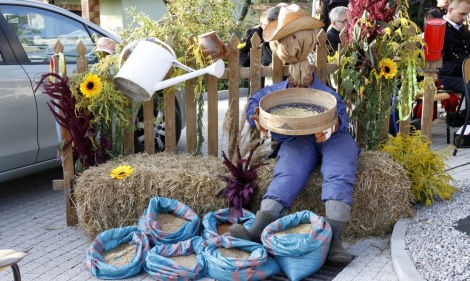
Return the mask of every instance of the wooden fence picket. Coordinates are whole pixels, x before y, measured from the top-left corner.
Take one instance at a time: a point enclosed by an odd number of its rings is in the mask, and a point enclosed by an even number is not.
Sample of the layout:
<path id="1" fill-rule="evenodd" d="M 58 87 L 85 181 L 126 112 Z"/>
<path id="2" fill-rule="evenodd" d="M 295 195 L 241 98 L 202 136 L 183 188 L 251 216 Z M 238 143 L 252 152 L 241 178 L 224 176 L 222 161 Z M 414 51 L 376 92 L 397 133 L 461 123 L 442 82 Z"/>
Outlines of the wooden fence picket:
<path id="1" fill-rule="evenodd" d="M 283 61 L 278 57 L 276 53 L 272 53 L 272 76 L 273 84 L 278 83 L 283 81 Z"/>
<path id="2" fill-rule="evenodd" d="M 124 154 L 133 154 L 134 152 L 134 131 L 132 130 L 125 129 L 124 132 Z M 133 100 L 131 97 L 127 97 L 127 104 L 125 105 L 127 109 L 131 110 L 133 105 Z M 128 118 L 127 116 L 128 125 L 131 126 L 133 125 L 133 114 L 129 114 Z M 125 40 L 124 39 L 120 45 L 121 50 L 129 43 Z M 127 49 L 126 52 L 123 56 L 123 62 L 127 61 L 129 51 Z"/>
<path id="3" fill-rule="evenodd" d="M 169 92 L 165 94 L 164 93 L 165 111 L 165 151 L 173 153 L 176 153 L 176 135 L 175 112 L 176 107 L 175 102 L 175 93 L 174 88 L 170 88 Z M 171 38 L 167 37 L 165 43 L 172 48 L 174 46 L 173 42 Z M 169 79 L 174 71 L 174 68 L 172 67 L 165 77 L 165 80 Z M 152 123 L 151 133 L 154 140 L 154 125 Z"/>
<path id="4" fill-rule="evenodd" d="M 250 96 L 256 94 L 261 88 L 261 83 L 262 71 L 261 66 L 262 50 L 258 47 L 261 43 L 261 39 L 259 37 L 257 33 L 254 33 L 251 40 L 252 47 L 250 51 Z"/>
<path id="5" fill-rule="evenodd" d="M 228 155 L 229 159 L 233 159 L 237 144 L 236 141 L 238 137 L 239 131 L 239 83 L 240 77 L 239 56 L 239 52 L 237 48 L 239 40 L 233 33 L 229 41 L 229 47 L 231 52 L 229 56 L 229 60 L 228 71 L 229 75 L 228 79 L 229 83 L 229 98 L 228 100 L 229 106 L 228 110 L 232 120 L 228 137 L 229 138 L 228 145 Z"/>
<path id="6" fill-rule="evenodd" d="M 62 159 L 64 183 L 64 191 L 66 210 L 66 218 L 67 226 L 76 226 L 78 223 L 78 219 L 76 210 L 72 202 L 72 196 L 73 192 L 71 184 L 75 172 L 74 167 L 72 145 L 69 145 L 65 150 L 64 148 L 62 155 Z M 84 44 L 80 41 L 77 47 L 79 57 L 77 57 L 77 68 L 80 64 L 80 69 L 83 69 L 84 65 L 87 65 L 87 61 L 84 57 Z M 61 126 L 60 125 L 60 131 L 61 139 L 66 141 L 71 138 L 70 132 Z M 58 39 L 53 49 L 56 55 L 63 53 L 64 47 Z M 60 68 L 59 56 L 54 56 L 55 73 L 60 74 Z M 62 76 L 63 78 L 67 77 L 66 66 L 65 64 Z M 63 116 L 62 110 L 59 110 L 59 114 Z"/>
<path id="7" fill-rule="evenodd" d="M 196 151 L 197 145 L 197 105 L 195 101 L 195 85 L 197 82 L 197 78 L 193 78 L 186 81 L 185 91 L 186 91 L 185 105 L 186 111 L 186 152 L 192 154 Z M 186 52 L 187 60 L 187 66 L 194 69 L 196 66 L 196 62 L 192 59 L 194 59 L 192 52 Z M 196 42 L 192 36 L 189 39 L 190 44 L 194 44 Z"/>
<path id="8" fill-rule="evenodd" d="M 316 75 L 322 83 L 326 85 L 328 73 L 327 72 L 327 65 L 328 61 L 327 52 L 327 47 L 326 45 L 327 37 L 323 29 L 320 29 L 320 31 L 317 36 L 318 40 L 318 44 L 316 48 L 316 56 L 315 65 L 316 69 L 315 73 Z"/>
<path id="9" fill-rule="evenodd" d="M 261 40 L 256 32 L 251 38 L 252 47 L 250 53 L 250 95 L 247 99 L 261 90 L 261 82 L 262 72 L 261 65 L 262 51 L 259 47 Z M 260 133 L 256 129 L 250 128 L 250 143 L 257 139 L 260 139 Z"/>
<path id="10" fill-rule="evenodd" d="M 207 100 L 208 108 L 207 112 L 208 122 L 208 155 L 210 155 L 218 157 L 218 78 L 211 75 L 207 75 Z"/>

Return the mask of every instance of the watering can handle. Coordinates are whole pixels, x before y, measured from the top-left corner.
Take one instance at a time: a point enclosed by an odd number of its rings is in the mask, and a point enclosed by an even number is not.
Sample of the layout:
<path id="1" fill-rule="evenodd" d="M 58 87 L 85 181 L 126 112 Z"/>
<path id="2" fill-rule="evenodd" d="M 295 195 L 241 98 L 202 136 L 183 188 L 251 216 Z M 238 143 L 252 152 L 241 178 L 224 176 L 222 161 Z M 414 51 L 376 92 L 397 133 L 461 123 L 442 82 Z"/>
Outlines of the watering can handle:
<path id="1" fill-rule="evenodd" d="M 176 56 L 173 50 L 169 45 L 162 41 L 157 38 L 153 37 L 148 37 L 146 38 L 142 38 L 134 41 L 125 46 L 122 50 L 120 54 L 119 63 L 119 68 L 120 70 L 121 66 L 122 59 L 125 53 L 129 48 L 133 47 L 139 43 L 140 42 L 144 41 L 148 41 L 160 43 L 167 47 L 167 50 L 170 51 L 174 58 L 174 61 L 176 61 Z"/>

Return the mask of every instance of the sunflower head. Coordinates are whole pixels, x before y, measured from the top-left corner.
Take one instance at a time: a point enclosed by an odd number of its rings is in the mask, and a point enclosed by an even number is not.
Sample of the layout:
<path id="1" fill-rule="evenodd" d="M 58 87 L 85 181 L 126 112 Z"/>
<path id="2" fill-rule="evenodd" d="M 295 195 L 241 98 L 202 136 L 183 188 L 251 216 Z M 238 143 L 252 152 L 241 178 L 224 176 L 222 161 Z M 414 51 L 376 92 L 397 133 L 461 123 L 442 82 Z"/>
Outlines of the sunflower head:
<path id="1" fill-rule="evenodd" d="M 80 90 L 85 97 L 87 98 L 91 98 L 97 95 L 101 92 L 102 88 L 102 84 L 101 79 L 96 75 L 90 74 L 85 77 L 84 83 L 83 81 L 80 85 Z"/>
<path id="2" fill-rule="evenodd" d="M 377 77 L 379 78 L 383 76 L 387 79 L 393 78 L 397 73 L 398 72 L 397 68 L 397 64 L 391 59 L 387 58 L 388 59 L 383 59 L 379 62 L 380 72 L 379 76 Z"/>
<path id="3" fill-rule="evenodd" d="M 122 165 L 124 166 L 120 166 L 112 170 L 111 174 L 110 175 L 111 178 L 122 179 L 123 179 L 128 176 L 135 171 L 130 166 Z"/>

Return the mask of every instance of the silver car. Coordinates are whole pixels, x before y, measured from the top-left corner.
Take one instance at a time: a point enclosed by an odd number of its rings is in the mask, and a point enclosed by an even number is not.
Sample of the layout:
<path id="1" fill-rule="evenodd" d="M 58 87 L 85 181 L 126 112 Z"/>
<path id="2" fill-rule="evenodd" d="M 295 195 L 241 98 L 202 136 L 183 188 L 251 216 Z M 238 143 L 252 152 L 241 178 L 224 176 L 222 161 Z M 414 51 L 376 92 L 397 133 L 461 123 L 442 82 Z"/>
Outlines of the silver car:
<path id="1" fill-rule="evenodd" d="M 86 45 L 88 55 L 94 45 L 93 34 L 108 37 L 120 43 L 120 39 L 113 34 L 86 20 L 70 12 L 58 7 L 36 1 L 20 0 L 0 0 L 0 182 L 37 172 L 60 165 L 60 161 L 57 161 L 57 149 L 58 139 L 55 120 L 46 103 L 50 101 L 50 97 L 42 93 L 42 89 L 33 92 L 42 76 L 49 72 L 49 65 L 50 59 L 54 52 L 53 48 L 58 38 L 64 46 L 64 53 L 67 64 L 67 73 L 71 73 L 76 67 L 75 63 L 77 54 L 76 47 L 79 39 Z M 136 122 L 141 129 L 135 131 L 135 151 L 143 151 L 144 144 L 143 140 L 142 109 L 137 114 Z M 184 103 L 180 103 L 177 97 L 176 104 L 176 123 L 178 139 L 185 122 L 185 116 Z M 155 124 L 155 141 L 156 151 L 164 151 L 164 122 Z M 156 111 L 154 116 L 160 116 L 161 112 Z M 96 62 L 90 57 L 90 65 Z"/>

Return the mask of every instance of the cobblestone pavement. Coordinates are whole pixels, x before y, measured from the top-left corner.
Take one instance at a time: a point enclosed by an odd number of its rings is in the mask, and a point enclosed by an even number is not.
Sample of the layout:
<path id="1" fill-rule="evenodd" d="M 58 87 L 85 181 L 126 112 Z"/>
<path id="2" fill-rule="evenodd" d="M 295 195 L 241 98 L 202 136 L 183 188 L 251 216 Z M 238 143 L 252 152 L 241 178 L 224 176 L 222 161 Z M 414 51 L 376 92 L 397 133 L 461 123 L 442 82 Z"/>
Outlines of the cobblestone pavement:
<path id="1" fill-rule="evenodd" d="M 83 267 L 81 262 L 84 250 L 90 245 L 92 239 L 84 235 L 83 231 L 75 227 L 66 227 L 65 216 L 65 202 L 63 191 L 56 191 L 52 189 L 51 180 L 63 178 L 59 167 L 48 171 L 5 183 L 0 184 L 0 249 L 7 249 L 24 250 L 32 248 L 27 256 L 18 264 L 24 281 L 71 280 L 99 280 Z M 390 236 L 362 239 L 351 245 L 348 250 L 357 257 L 334 279 L 335 281 L 354 280 L 363 281 L 374 280 L 398 280 L 392 268 L 389 244 Z M 470 178 L 468 170 L 470 149 L 463 149 L 447 163 L 455 170 L 450 173 L 457 179 L 462 180 Z M 445 123 L 437 119 L 433 124 L 433 149 L 440 149 L 446 147 L 445 140 Z M 221 126 L 227 105 L 227 101 L 219 101 L 219 127 Z M 0 272 L 0 280 L 13 280 L 11 268 Z M 143 272 L 127 280 L 153 280 L 150 276 Z M 177 148 L 181 152 L 185 151 L 185 131 Z M 220 141 L 219 149 L 225 149 L 226 143 Z M 240 103 L 240 108 L 244 108 L 244 98 Z"/>

